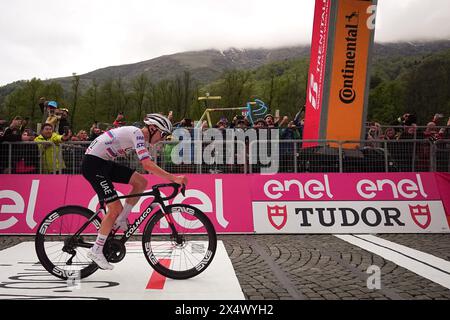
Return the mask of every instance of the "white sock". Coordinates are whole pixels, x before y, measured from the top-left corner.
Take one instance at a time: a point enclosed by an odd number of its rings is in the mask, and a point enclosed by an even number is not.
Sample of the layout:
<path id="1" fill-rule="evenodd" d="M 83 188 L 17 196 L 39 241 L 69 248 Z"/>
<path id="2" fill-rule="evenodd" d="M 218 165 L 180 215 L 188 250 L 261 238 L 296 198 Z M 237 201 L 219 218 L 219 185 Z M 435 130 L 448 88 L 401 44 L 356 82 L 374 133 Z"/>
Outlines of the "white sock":
<path id="1" fill-rule="evenodd" d="M 96 254 L 102 253 L 103 255 L 103 247 L 106 241 L 108 236 L 106 235 L 102 235 L 99 233 L 97 237 L 96 241 L 93 247 L 92 246 L 92 251 Z"/>
<path id="2" fill-rule="evenodd" d="M 135 206 L 127 203 L 125 203 L 125 205 L 117 220 L 126 221 L 126 220 L 131 212 L 131 210 Z"/>

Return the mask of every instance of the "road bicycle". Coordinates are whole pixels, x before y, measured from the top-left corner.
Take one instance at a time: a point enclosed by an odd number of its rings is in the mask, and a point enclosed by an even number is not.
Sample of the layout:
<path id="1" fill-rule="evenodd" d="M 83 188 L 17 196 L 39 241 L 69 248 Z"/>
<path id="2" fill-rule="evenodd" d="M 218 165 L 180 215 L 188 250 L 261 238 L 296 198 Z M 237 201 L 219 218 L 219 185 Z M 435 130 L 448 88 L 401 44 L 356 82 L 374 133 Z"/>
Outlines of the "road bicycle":
<path id="1" fill-rule="evenodd" d="M 151 203 L 129 227 L 127 231 L 119 235 L 116 230 L 111 231 L 105 243 L 103 252 L 109 263 L 117 263 L 123 260 L 126 254 L 126 243 L 139 227 L 156 208 L 160 207 L 151 217 L 146 224 L 142 236 L 142 246 L 144 254 L 151 267 L 163 276 L 174 279 L 186 279 L 196 276 L 205 270 L 213 260 L 217 245 L 217 236 L 213 225 L 207 216 L 197 208 L 186 204 L 177 204 L 167 205 L 163 202 L 173 199 L 180 191 L 185 196 L 185 187 L 176 183 L 154 185 L 151 191 L 140 194 L 122 196 L 118 199 L 147 196 L 154 197 Z M 84 207 L 71 205 L 58 208 L 49 213 L 38 227 L 35 239 L 35 249 L 40 262 L 45 269 L 54 276 L 66 280 L 76 278 L 80 279 L 85 278 L 94 273 L 99 267 L 87 257 L 87 252 L 92 247 L 101 224 L 101 213 L 105 214 L 106 208 L 102 202 L 98 211 L 94 212 Z M 172 194 L 166 197 L 160 191 L 164 188 L 173 188 Z"/>

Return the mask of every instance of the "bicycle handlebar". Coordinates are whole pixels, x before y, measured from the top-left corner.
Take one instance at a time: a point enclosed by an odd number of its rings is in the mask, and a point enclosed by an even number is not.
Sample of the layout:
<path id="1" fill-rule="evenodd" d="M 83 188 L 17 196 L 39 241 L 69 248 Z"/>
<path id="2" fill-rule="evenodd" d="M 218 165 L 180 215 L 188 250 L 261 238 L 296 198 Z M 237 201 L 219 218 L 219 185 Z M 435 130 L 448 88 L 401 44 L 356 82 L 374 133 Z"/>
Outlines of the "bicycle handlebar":
<path id="1" fill-rule="evenodd" d="M 185 195 L 185 188 L 186 188 L 184 184 L 182 185 L 175 183 L 171 183 L 169 184 L 162 184 L 154 185 L 152 188 L 153 191 L 159 191 L 160 188 L 171 187 L 174 189 L 171 195 L 164 197 L 160 198 L 164 201 L 166 201 L 171 199 L 175 197 L 178 193 L 180 186 L 181 188 L 181 192 L 184 197 Z"/>
<path id="2" fill-rule="evenodd" d="M 122 199 L 138 197 L 145 196 L 154 196 L 155 194 L 159 194 L 159 189 L 167 187 L 171 187 L 175 190 L 169 196 L 165 197 L 161 197 L 161 200 L 165 201 L 173 199 L 178 193 L 180 187 L 181 185 L 181 190 L 180 190 L 183 196 L 185 196 L 185 191 L 186 187 L 184 184 L 180 185 L 176 183 L 170 183 L 168 184 L 162 184 L 154 185 L 151 192 L 147 192 L 139 194 L 132 194 L 128 195 L 120 196 L 116 199 Z"/>

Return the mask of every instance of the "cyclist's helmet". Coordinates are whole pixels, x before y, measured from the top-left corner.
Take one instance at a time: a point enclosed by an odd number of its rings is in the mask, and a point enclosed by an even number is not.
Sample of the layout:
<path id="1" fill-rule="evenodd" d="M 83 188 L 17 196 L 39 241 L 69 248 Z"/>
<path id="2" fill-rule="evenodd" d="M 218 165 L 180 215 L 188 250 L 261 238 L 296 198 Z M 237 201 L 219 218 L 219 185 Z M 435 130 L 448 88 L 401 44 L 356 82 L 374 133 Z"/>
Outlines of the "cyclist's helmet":
<path id="1" fill-rule="evenodd" d="M 159 114 L 147 114 L 144 119 L 144 123 L 148 126 L 149 125 L 154 125 L 166 135 L 166 136 L 171 134 L 173 129 L 172 124 L 170 120 L 164 116 Z"/>

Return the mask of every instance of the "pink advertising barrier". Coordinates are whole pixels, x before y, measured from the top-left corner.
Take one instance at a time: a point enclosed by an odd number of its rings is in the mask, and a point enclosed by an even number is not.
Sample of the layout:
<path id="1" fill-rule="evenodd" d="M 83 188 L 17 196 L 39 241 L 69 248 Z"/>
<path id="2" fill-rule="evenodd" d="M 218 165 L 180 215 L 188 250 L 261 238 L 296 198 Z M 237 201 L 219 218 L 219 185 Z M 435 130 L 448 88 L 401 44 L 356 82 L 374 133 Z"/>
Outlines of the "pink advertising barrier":
<path id="1" fill-rule="evenodd" d="M 438 187 L 441 197 L 442 202 L 443 202 L 446 213 L 449 226 L 450 226 L 450 174 L 444 173 L 436 173 L 435 176 Z"/>
<path id="2" fill-rule="evenodd" d="M 39 224 L 50 211 L 64 205 L 78 205 L 87 207 L 94 211 L 98 206 L 98 199 L 88 182 L 81 176 L 65 176 L 43 175 L 30 176 L 20 175 L 2 175 L 0 182 L 0 234 L 34 234 Z M 185 199 L 181 194 L 166 204 L 183 203 L 194 205 L 206 213 L 213 223 L 218 233 L 253 233 L 253 223 L 251 201 L 249 190 L 250 180 L 240 175 L 194 175 L 189 177 L 189 183 Z M 131 222 L 144 210 L 151 201 L 148 197 L 140 200 L 130 216 Z M 121 195 L 130 192 L 130 186 L 116 184 L 116 189 Z M 168 182 L 148 175 L 149 187 L 155 184 Z M 142 231 L 145 223 L 138 229 Z"/>
<path id="3" fill-rule="evenodd" d="M 434 200 L 441 200 L 441 195 L 433 173 L 391 173 L 387 174 L 373 173 L 366 173 L 362 174 L 285 174 L 270 176 L 256 175 L 252 177 L 252 185 L 261 186 L 253 189 L 252 197 L 254 201 L 323 201 L 371 201 Z"/>
<path id="4" fill-rule="evenodd" d="M 289 174 L 267 175 L 188 175 L 189 181 L 185 199 L 180 194 L 169 203 L 185 203 L 193 205 L 205 212 L 213 222 L 218 233 L 254 233 L 253 209 L 252 205 L 259 201 L 287 202 L 292 201 L 373 201 L 442 200 L 450 226 L 450 174 L 416 173 L 366 174 Z M 38 225 L 49 212 L 63 205 L 80 205 L 95 210 L 98 205 L 98 200 L 91 187 L 82 176 L 30 175 L 0 175 L 0 234 L 34 234 Z M 146 207 L 151 199 L 140 199 L 131 216 L 132 221 Z M 130 186 L 116 184 L 119 193 L 125 194 L 129 192 Z M 165 182 L 153 176 L 148 176 L 149 186 Z"/>

